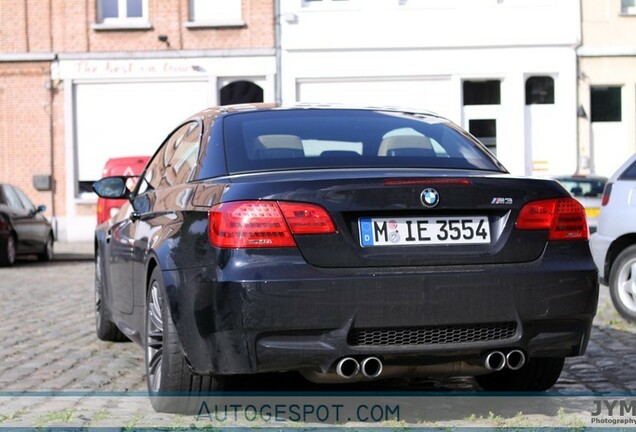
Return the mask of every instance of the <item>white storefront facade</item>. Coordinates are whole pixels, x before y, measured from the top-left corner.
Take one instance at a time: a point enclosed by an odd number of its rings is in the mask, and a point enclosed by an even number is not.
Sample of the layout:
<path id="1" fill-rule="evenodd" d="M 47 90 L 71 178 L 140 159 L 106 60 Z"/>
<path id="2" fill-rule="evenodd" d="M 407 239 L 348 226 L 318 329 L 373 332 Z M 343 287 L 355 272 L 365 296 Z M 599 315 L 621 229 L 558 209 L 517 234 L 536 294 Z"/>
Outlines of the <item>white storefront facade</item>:
<path id="1" fill-rule="evenodd" d="M 93 181 L 100 178 L 105 162 L 114 157 L 152 155 L 169 132 L 183 120 L 202 109 L 228 101 L 226 90 L 236 83 L 258 90 L 263 101 L 273 101 L 275 96 L 275 58 L 273 49 L 260 50 L 256 49 L 221 53 L 179 53 L 173 56 L 152 57 L 137 53 L 127 58 L 125 54 L 107 57 L 95 55 L 61 55 L 53 70 L 53 78 L 63 84 L 65 95 L 65 184 L 58 184 L 57 188 L 64 187 L 66 196 L 65 215 L 57 218 L 58 239 L 65 241 L 92 240 L 96 222 L 95 209 L 97 196 L 89 190 Z"/>
<path id="2" fill-rule="evenodd" d="M 578 0 L 281 0 L 281 27 L 282 99 L 284 103 L 305 102 L 328 102 L 369 105 L 396 105 L 425 109 L 439 113 L 470 131 L 490 148 L 513 174 L 543 176 L 573 174 L 578 168 L 577 131 L 577 70 L 576 49 L 580 40 L 580 10 Z"/>

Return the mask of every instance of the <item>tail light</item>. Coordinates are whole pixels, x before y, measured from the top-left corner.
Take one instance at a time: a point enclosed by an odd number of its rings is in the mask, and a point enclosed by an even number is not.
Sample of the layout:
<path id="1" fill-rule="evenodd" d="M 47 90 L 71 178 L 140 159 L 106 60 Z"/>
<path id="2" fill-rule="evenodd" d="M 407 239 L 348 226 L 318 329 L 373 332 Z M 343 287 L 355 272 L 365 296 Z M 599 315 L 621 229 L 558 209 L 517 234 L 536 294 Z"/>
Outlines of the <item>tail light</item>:
<path id="1" fill-rule="evenodd" d="M 335 227 L 331 219 L 326 210 L 321 207 L 315 205 L 299 203 L 292 203 L 280 202 L 279 205 L 288 224 L 293 234 L 326 234 L 336 232 Z"/>
<path id="2" fill-rule="evenodd" d="M 576 200 L 572 198 L 561 198 L 555 199 L 536 201 L 528 203 L 521 209 L 516 225 L 516 229 L 527 230 L 549 230 L 548 240 L 583 240 L 588 239 L 589 235 L 585 211 L 584 207 Z"/>
<path id="3" fill-rule="evenodd" d="M 209 211 L 209 225 L 208 229 L 210 242 L 215 246 L 223 248 L 252 248 L 275 247 L 291 247 L 296 246 L 293 234 L 323 234 L 336 232 L 333 222 L 326 210 L 319 206 L 310 204 L 299 203 L 264 201 L 241 201 L 237 202 L 222 203 L 215 206 Z"/>
<path id="4" fill-rule="evenodd" d="M 607 183 L 604 189 L 604 190 L 601 203 L 602 206 L 606 206 L 609 202 L 612 189 L 613 183 Z"/>

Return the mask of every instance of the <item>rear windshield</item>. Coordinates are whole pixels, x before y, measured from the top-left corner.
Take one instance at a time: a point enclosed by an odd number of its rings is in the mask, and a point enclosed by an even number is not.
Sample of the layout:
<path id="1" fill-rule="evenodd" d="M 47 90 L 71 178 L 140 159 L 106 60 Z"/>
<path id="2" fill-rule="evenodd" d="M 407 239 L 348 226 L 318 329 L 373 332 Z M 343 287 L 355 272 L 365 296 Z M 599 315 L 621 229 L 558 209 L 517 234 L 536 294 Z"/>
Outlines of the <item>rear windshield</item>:
<path id="1" fill-rule="evenodd" d="M 606 181 L 605 179 L 593 179 L 579 178 L 566 177 L 557 179 L 574 197 L 600 197 L 602 196 Z"/>
<path id="2" fill-rule="evenodd" d="M 413 115 L 401 113 L 358 110 L 303 110 L 279 110 L 237 113 L 226 116 L 223 123 L 228 171 L 234 173 L 273 170 L 325 168 L 372 168 L 376 167 L 477 169 L 501 172 L 505 170 L 481 145 L 450 123 L 433 116 Z"/>

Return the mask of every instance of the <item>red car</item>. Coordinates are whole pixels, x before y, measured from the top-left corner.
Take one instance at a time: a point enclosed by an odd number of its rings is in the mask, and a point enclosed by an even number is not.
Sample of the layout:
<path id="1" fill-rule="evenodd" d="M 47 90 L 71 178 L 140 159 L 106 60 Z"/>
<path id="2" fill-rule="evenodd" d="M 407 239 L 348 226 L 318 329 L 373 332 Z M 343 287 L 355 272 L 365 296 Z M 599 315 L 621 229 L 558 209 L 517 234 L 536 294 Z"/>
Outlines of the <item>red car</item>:
<path id="1" fill-rule="evenodd" d="M 132 156 L 128 157 L 124 157 L 112 158 L 107 161 L 102 172 L 102 177 L 126 175 L 124 176 L 131 176 L 140 175 L 149 159 L 149 156 Z M 97 223 L 101 224 L 116 214 L 125 202 L 125 200 L 110 200 L 99 198 L 97 205 Z"/>

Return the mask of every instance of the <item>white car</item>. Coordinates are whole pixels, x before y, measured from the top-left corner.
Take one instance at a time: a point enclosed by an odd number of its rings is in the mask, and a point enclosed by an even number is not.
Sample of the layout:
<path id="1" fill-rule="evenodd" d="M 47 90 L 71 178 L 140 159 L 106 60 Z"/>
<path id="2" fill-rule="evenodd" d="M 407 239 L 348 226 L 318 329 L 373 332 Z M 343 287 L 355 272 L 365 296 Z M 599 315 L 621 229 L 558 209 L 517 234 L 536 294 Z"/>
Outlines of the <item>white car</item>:
<path id="1" fill-rule="evenodd" d="M 590 246 L 594 260 L 599 272 L 600 282 L 609 285 L 611 297 L 615 307 L 622 317 L 629 321 L 636 322 L 636 154 L 633 154 L 610 178 L 604 191 L 597 231 L 590 239 Z"/>

